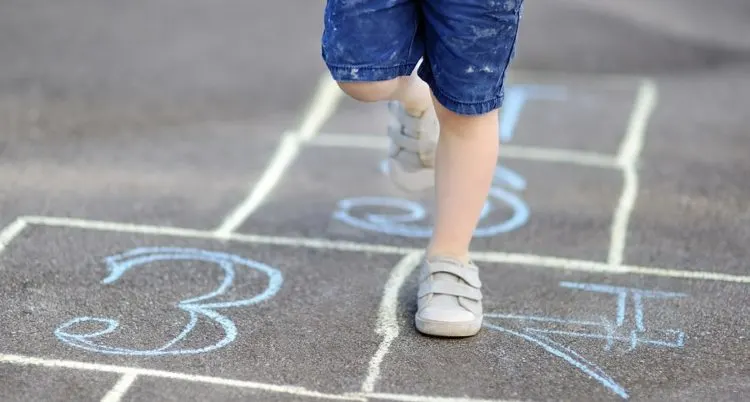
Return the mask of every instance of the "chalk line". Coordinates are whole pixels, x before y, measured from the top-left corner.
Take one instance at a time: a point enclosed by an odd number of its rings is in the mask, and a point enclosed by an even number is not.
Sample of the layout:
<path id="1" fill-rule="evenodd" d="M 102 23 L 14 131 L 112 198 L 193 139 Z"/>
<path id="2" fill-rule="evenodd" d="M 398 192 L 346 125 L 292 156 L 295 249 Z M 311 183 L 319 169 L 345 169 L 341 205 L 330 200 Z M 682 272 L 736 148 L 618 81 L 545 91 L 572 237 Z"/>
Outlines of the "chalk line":
<path id="1" fill-rule="evenodd" d="M 737 275 L 703 271 L 695 271 L 661 268 L 626 265 L 615 266 L 610 264 L 596 261 L 581 260 L 528 254 L 489 252 L 484 253 L 480 252 L 470 254 L 475 261 L 522 265 L 533 267 L 566 271 L 588 272 L 592 273 L 622 275 L 628 274 L 685 279 L 690 279 L 739 283 L 750 283 L 750 276 Z"/>
<path id="2" fill-rule="evenodd" d="M 388 280 L 384 287 L 384 291 L 379 310 L 375 333 L 383 337 L 383 339 L 376 352 L 371 359 L 366 378 L 361 387 L 362 392 L 367 393 L 374 391 L 375 384 L 380 374 L 380 367 L 383 360 L 389 350 L 391 343 L 399 336 L 398 309 L 398 296 L 400 290 L 407 278 L 419 264 L 422 254 L 419 252 L 414 252 L 407 255 L 394 267 Z"/>
<path id="3" fill-rule="evenodd" d="M 224 220 L 215 231 L 218 237 L 225 237 L 233 232 L 256 210 L 275 187 L 291 164 L 298 155 L 302 145 L 313 138 L 319 129 L 335 110 L 343 93 L 328 74 L 324 74 L 320 81 L 310 106 L 298 130 L 286 133 L 266 169 L 258 182 L 254 185 L 245 199 L 232 211 L 226 216 Z"/>
<path id="4" fill-rule="evenodd" d="M 350 396 L 322 393 L 295 386 L 279 385 L 198 375 L 159 370 L 101 364 L 64 360 L 48 359 L 15 355 L 8 355 L 2 354 L 0 358 L 0 363 L 7 363 L 21 365 L 41 366 L 51 368 L 62 368 L 80 370 L 123 374 L 124 375 L 152 377 L 198 383 L 202 383 L 260 390 L 306 397 L 341 400 L 365 401 L 365 398 L 357 396 Z"/>
<path id="5" fill-rule="evenodd" d="M 452 398 L 417 395 L 385 393 L 369 393 L 359 392 L 336 394 L 319 392 L 296 386 L 280 385 L 191 374 L 151 369 L 65 360 L 49 359 L 17 355 L 0 354 L 0 363 L 42 367 L 123 374 L 117 384 L 126 385 L 126 380 L 132 381 L 139 377 L 150 377 L 239 388 L 253 389 L 268 392 L 285 394 L 303 397 L 332 400 L 360 401 L 365 402 L 370 399 L 411 402 L 513 402 L 504 400 L 492 400 L 468 398 Z M 106 402 L 113 402 L 118 400 L 113 399 Z"/>
<path id="6" fill-rule="evenodd" d="M 519 402 L 519 401 L 491 399 L 492 400 L 468 398 L 436 397 L 412 395 L 381 393 L 363 393 L 362 395 L 370 399 L 374 399 L 409 402 Z"/>
<path id="7" fill-rule="evenodd" d="M 655 108 L 657 101 L 657 89 L 655 83 L 650 80 L 645 80 L 640 86 L 631 116 L 626 134 L 620 146 L 618 154 L 618 162 L 622 165 L 632 165 L 636 163 L 643 146 L 647 124 L 650 117 Z"/>
<path id="8" fill-rule="evenodd" d="M 297 156 L 301 145 L 301 141 L 298 135 L 289 133 L 284 135 L 280 145 L 260 179 L 243 202 L 233 211 L 227 216 L 223 222 L 216 230 L 217 237 L 225 237 L 236 230 L 260 205 L 268 194 L 272 191 L 290 165 Z"/>
<path id="9" fill-rule="evenodd" d="M 535 161 L 559 163 L 565 163 L 574 165 L 604 168 L 616 168 L 616 161 L 613 156 L 604 154 L 584 151 L 526 146 L 516 146 L 508 144 L 502 144 L 500 147 L 501 158 L 529 160 Z"/>
<path id="10" fill-rule="evenodd" d="M 404 255 L 417 252 L 422 252 L 424 248 L 406 247 L 315 238 L 274 236 L 232 233 L 225 238 L 219 236 L 213 231 L 199 230 L 171 227 L 88 220 L 59 217 L 25 216 L 21 218 L 29 224 L 59 227 L 72 227 L 81 229 L 188 238 L 212 239 L 216 240 L 223 239 L 246 243 L 340 251 L 394 255 Z M 718 281 L 738 283 L 750 283 L 750 276 L 746 276 L 702 271 L 694 271 L 626 265 L 613 265 L 603 262 L 519 253 L 489 252 L 472 252 L 470 257 L 479 262 L 512 264 L 567 271 L 576 271 L 607 274 L 635 274 L 662 277 Z"/>
<path id="11" fill-rule="evenodd" d="M 573 82 L 576 81 L 601 88 L 610 89 L 631 89 L 633 84 L 641 81 L 645 78 L 641 75 L 614 74 L 600 73 L 582 73 L 548 70 L 535 70 L 509 69 L 507 80 L 509 84 L 515 84 L 520 82 L 545 83 L 552 82 L 559 85 L 561 81 Z"/>
<path id="12" fill-rule="evenodd" d="M 636 200 L 638 192 L 638 181 L 637 164 L 643 145 L 647 124 L 657 104 L 657 89 L 654 82 L 647 80 L 640 85 L 626 133 L 619 150 L 617 159 L 618 165 L 622 168 L 624 184 L 622 192 L 615 211 L 611 228 L 610 245 L 607 262 L 612 265 L 619 265 L 623 263 L 629 222 Z"/>
<path id="13" fill-rule="evenodd" d="M 17 218 L 17 219 L 4 228 L 0 233 L 0 252 L 1 254 L 4 250 L 16 236 L 22 232 L 27 225 L 27 222 L 22 218 Z"/>
<path id="14" fill-rule="evenodd" d="M 300 138 L 304 141 L 308 141 L 314 137 L 325 122 L 332 114 L 336 109 L 343 95 L 343 93 L 333 79 L 325 72 L 320 81 L 318 88 L 302 123 L 297 131 Z"/>
<path id="15" fill-rule="evenodd" d="M 346 148 L 358 148 L 378 150 L 384 150 L 389 148 L 389 138 L 385 136 L 366 134 L 325 133 L 321 133 L 309 143 L 310 146 L 321 147 Z"/>
<path id="16" fill-rule="evenodd" d="M 134 372 L 128 372 L 124 373 L 110 391 L 99 401 L 102 402 L 119 402 L 127 392 L 132 385 L 135 381 L 138 375 Z"/>
<path id="17" fill-rule="evenodd" d="M 412 248 L 344 241 L 336 241 L 318 238 L 271 236 L 234 233 L 224 236 L 218 235 L 212 231 L 160 226 L 134 224 L 69 218 L 29 216 L 24 218 L 28 223 L 56 227 L 71 227 L 89 230 L 108 231 L 122 233 L 133 233 L 160 236 L 217 240 L 230 240 L 244 243 L 272 245 L 344 251 L 397 255 L 403 255 L 420 250 Z"/>
<path id="18" fill-rule="evenodd" d="M 616 157 L 612 155 L 560 148 L 550 148 L 501 144 L 501 158 L 515 159 L 557 163 L 564 163 L 582 166 L 605 168 L 619 168 Z M 389 141 L 387 137 L 367 135 L 326 133 L 321 133 L 307 145 L 321 147 L 330 147 L 353 148 L 384 150 L 389 148 Z"/>

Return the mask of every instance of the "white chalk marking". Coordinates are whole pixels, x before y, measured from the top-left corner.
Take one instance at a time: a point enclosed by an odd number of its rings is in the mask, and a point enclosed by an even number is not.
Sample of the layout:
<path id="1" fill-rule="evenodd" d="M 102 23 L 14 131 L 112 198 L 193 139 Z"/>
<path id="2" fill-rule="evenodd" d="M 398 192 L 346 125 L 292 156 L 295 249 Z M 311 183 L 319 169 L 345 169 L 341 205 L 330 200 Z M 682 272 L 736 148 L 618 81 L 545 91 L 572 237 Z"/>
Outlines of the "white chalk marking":
<path id="1" fill-rule="evenodd" d="M 299 137 L 304 141 L 309 141 L 315 136 L 323 125 L 336 109 L 343 95 L 343 93 L 333 79 L 326 73 L 321 78 L 317 90 L 303 121 L 298 130 Z"/>
<path id="2" fill-rule="evenodd" d="M 294 386 L 278 385 L 205 376 L 159 370 L 91 363 L 64 360 L 46 359 L 14 355 L 0 355 L 0 363 L 8 363 L 22 365 L 42 366 L 52 368 L 63 368 L 79 370 L 115 373 L 119 373 L 124 375 L 153 377 L 199 383 L 213 384 L 233 387 L 255 389 L 272 392 L 289 394 L 297 396 L 326 399 L 360 401 L 365 401 L 365 397 L 330 394 L 313 391 L 300 387 Z"/>
<path id="3" fill-rule="evenodd" d="M 159 226 L 88 220 L 59 217 L 45 217 L 29 216 L 24 218 L 28 223 L 48 226 L 69 227 L 91 230 L 107 231 L 123 233 L 134 233 L 161 236 L 223 240 L 231 240 L 246 243 L 274 245 L 317 249 L 398 255 L 402 255 L 417 251 L 419 249 L 393 246 L 343 241 L 334 241 L 326 239 L 258 235 L 233 233 L 223 236 L 211 231 Z"/>
<path id="4" fill-rule="evenodd" d="M 286 133 L 283 138 L 280 145 L 264 173 L 243 202 L 233 211 L 227 216 L 223 222 L 216 230 L 217 237 L 225 237 L 235 231 L 260 205 L 277 184 L 287 169 L 298 155 L 301 143 L 299 136 L 291 133 Z"/>
<path id="5" fill-rule="evenodd" d="M 67 227 L 91 230 L 106 231 L 125 233 L 135 233 L 151 235 L 160 235 L 176 237 L 195 238 L 218 238 L 215 232 L 211 231 L 151 225 L 145 225 L 115 222 L 59 217 L 31 216 L 26 216 L 22 218 L 30 224 L 35 225 L 58 227 Z"/>
<path id="6" fill-rule="evenodd" d="M 546 269 L 620 275 L 629 274 L 684 279 L 690 279 L 710 281 L 717 281 L 739 283 L 750 283 L 750 276 L 746 276 L 703 271 L 694 271 L 626 265 L 617 266 L 602 262 L 526 254 L 491 252 L 470 254 L 475 261 L 508 264 L 514 264 Z"/>
<path id="7" fill-rule="evenodd" d="M 619 168 L 615 156 L 591 152 L 582 151 L 559 148 L 550 148 L 512 145 L 503 143 L 500 148 L 501 158 L 572 164 L 574 165 L 605 168 Z M 383 136 L 327 133 L 318 136 L 308 144 L 312 146 L 352 148 L 386 150 L 389 146 L 388 138 Z"/>
<path id="8" fill-rule="evenodd" d="M 582 166 L 606 168 L 617 168 L 616 162 L 614 157 L 610 155 L 584 151 L 526 146 L 515 146 L 507 144 L 500 144 L 500 158 L 528 160 L 557 163 L 564 163 Z"/>
<path id="9" fill-rule="evenodd" d="M 113 387 L 99 402 L 119 402 L 127 392 L 128 390 L 135 381 L 138 375 L 134 372 L 128 372 L 123 374 L 117 382 Z"/>
<path id="10" fill-rule="evenodd" d="M 631 165 L 636 163 L 643 146 L 647 124 L 650 117 L 655 108 L 657 101 L 657 89 L 655 83 L 650 80 L 646 80 L 640 86 L 631 116 L 626 134 L 621 144 L 618 154 L 618 162 L 622 165 Z"/>
<path id="11" fill-rule="evenodd" d="M 10 224 L 3 229 L 0 233 L 0 252 L 1 254 L 4 250 L 16 236 L 22 232 L 27 225 L 27 222 L 22 218 L 18 218 Z"/>
<path id="12" fill-rule="evenodd" d="M 308 144 L 311 146 L 322 147 L 345 148 L 358 148 L 378 150 L 389 149 L 389 140 L 387 136 L 364 134 L 352 134 L 330 133 L 321 133 Z"/>
<path id="13" fill-rule="evenodd" d="M 640 86 L 630 119 L 626 134 L 620 146 L 617 159 L 618 165 L 622 168 L 624 184 L 622 192 L 615 211 L 611 228 L 611 239 L 607 262 L 612 265 L 619 265 L 623 263 L 629 222 L 636 200 L 638 192 L 638 183 L 637 164 L 643 145 L 647 124 L 657 104 L 657 91 L 656 86 L 651 80 L 646 80 Z"/>
<path id="14" fill-rule="evenodd" d="M 586 85 L 594 85 L 601 88 L 608 89 L 631 89 L 633 85 L 642 81 L 644 77 L 640 75 L 587 73 L 581 73 L 558 71 L 541 71 L 527 70 L 509 69 L 507 80 L 509 84 L 521 82 L 528 83 L 530 82 L 543 83 L 551 82 L 557 84 L 564 82 L 568 83 L 577 81 Z"/>
<path id="15" fill-rule="evenodd" d="M 624 265 L 616 266 L 602 262 L 517 253 L 489 252 L 472 252 L 471 256 L 475 261 L 531 266 L 535 267 L 568 271 L 578 271 L 607 274 L 633 274 L 686 279 L 708 280 L 738 283 L 750 283 L 750 276 L 745 276 L 702 271 L 693 271 Z M 313 238 L 270 236 L 232 233 L 225 239 L 245 243 L 352 252 L 398 255 L 403 255 L 424 251 L 420 248 L 405 247 Z M 21 219 L 30 224 L 61 227 L 70 227 L 93 230 L 188 238 L 221 239 L 215 232 L 181 228 L 98 221 L 56 217 L 26 216 Z"/>
<path id="16" fill-rule="evenodd" d="M 386 393 L 367 393 L 361 394 L 371 399 L 377 399 L 394 401 L 413 402 L 517 402 L 519 401 L 503 400 L 499 400 L 495 399 L 491 400 L 484 399 L 462 398 L 436 397 L 413 395 L 394 394 Z"/>
<path id="17" fill-rule="evenodd" d="M 254 389 L 267 392 L 287 394 L 296 396 L 332 400 L 341 400 L 366 402 L 368 398 L 383 400 L 413 402 L 512 402 L 501 400 L 491 400 L 467 398 L 452 398 L 417 395 L 381 393 L 365 393 L 361 392 L 340 394 L 323 393 L 296 386 L 279 385 L 182 373 L 160 370 L 82 362 L 66 360 L 48 359 L 24 356 L 0 354 L 0 363 L 43 367 L 61 369 L 66 369 L 123 374 L 117 384 L 124 388 L 131 385 L 137 377 L 150 377 L 239 388 Z M 113 402 L 119 399 L 111 399 L 106 402 Z"/>
<path id="18" fill-rule="evenodd" d="M 399 336 L 398 309 L 398 298 L 400 290 L 407 278 L 419 264 L 422 254 L 419 252 L 414 252 L 407 255 L 394 267 L 388 280 L 384 287 L 384 291 L 379 310 L 375 333 L 383 337 L 383 338 L 376 352 L 371 359 L 366 378 L 361 387 L 362 392 L 369 393 L 374 391 L 375 384 L 380 374 L 380 366 L 392 343 Z"/>
<path id="19" fill-rule="evenodd" d="M 218 237 L 225 238 L 236 230 L 262 203 L 279 182 L 283 175 L 297 156 L 302 145 L 313 138 L 320 128 L 335 110 L 343 93 L 327 73 L 321 79 L 310 107 L 298 130 L 286 133 L 278 148 L 259 181 L 253 186 L 248 195 L 224 220 L 215 231 Z"/>

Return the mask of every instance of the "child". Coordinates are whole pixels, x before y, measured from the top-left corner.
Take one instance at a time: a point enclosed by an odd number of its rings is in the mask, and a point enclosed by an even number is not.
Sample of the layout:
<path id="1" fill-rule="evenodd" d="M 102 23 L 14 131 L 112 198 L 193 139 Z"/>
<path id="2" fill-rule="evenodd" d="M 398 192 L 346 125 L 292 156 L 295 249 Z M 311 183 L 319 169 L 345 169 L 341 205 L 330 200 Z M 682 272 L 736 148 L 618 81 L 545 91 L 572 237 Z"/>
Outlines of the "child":
<path id="1" fill-rule="evenodd" d="M 421 333 L 439 336 L 473 336 L 481 330 L 483 315 L 478 268 L 469 260 L 469 246 L 492 181 L 498 154 L 498 108 L 502 105 L 505 73 L 513 57 L 523 0 L 327 0 L 322 45 L 322 55 L 333 77 L 343 91 L 353 98 L 365 102 L 387 101 L 394 121 L 388 129 L 392 145 L 389 159 L 391 179 L 406 190 L 419 190 L 435 184 L 436 214 L 433 234 L 420 269 L 416 327 Z"/>

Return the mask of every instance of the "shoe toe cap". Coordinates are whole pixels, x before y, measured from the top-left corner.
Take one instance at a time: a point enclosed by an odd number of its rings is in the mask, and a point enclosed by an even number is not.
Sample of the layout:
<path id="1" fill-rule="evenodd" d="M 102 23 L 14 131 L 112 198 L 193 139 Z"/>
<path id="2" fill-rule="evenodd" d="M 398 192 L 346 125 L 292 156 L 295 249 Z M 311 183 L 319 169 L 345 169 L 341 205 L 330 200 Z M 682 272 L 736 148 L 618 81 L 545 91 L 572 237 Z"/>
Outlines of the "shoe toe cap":
<path id="1" fill-rule="evenodd" d="M 436 307 L 426 307 L 419 312 L 420 319 L 424 320 L 440 322 L 449 322 L 453 323 L 474 321 L 476 318 L 472 313 L 458 306 L 454 308 Z"/>

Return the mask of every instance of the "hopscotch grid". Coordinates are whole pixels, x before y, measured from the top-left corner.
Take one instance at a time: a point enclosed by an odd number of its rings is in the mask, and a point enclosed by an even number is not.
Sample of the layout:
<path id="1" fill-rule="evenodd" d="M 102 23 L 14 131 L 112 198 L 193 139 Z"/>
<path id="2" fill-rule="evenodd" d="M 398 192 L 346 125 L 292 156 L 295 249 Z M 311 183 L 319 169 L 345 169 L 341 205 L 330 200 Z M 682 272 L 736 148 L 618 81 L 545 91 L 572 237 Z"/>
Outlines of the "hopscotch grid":
<path id="1" fill-rule="evenodd" d="M 121 378 L 101 401 L 118 402 L 138 376 L 156 377 L 217 384 L 328 399 L 358 400 L 379 399 L 409 401 L 481 401 L 473 398 L 447 398 L 381 393 L 373 393 L 382 360 L 385 356 L 392 341 L 398 337 L 398 322 L 393 323 L 390 303 L 397 299 L 399 288 L 415 266 L 411 260 L 422 254 L 420 249 L 318 239 L 236 234 L 235 230 L 254 212 L 274 188 L 305 145 L 320 146 L 345 146 L 348 139 L 325 137 L 314 140 L 318 130 L 335 109 L 342 93 L 324 76 L 314 99 L 298 131 L 287 132 L 262 177 L 252 188 L 246 199 L 228 215 L 219 227 L 212 232 L 191 229 L 48 217 L 21 217 L 0 232 L 0 252 L 30 224 L 123 232 L 238 241 L 253 244 L 270 244 L 347 251 L 405 255 L 404 260 L 392 271 L 392 285 L 386 284 L 376 332 L 385 338 L 372 358 L 367 377 L 363 383 L 361 393 L 326 394 L 291 386 L 276 385 L 129 367 L 103 365 L 0 354 L 0 362 L 122 373 Z M 622 194 L 615 211 L 611 232 L 611 241 L 607 264 L 594 261 L 576 260 L 536 255 L 492 252 L 472 253 L 475 260 L 479 261 L 539 266 L 545 268 L 612 274 L 637 274 L 690 279 L 750 283 L 750 277 L 716 273 L 621 265 L 628 223 L 637 194 L 637 178 L 636 166 L 642 145 L 647 120 L 655 105 L 656 89 L 652 82 L 646 80 L 640 87 L 626 135 L 616 156 L 564 149 L 509 146 L 505 144 L 507 158 L 539 160 L 608 168 L 619 168 L 623 173 L 624 181 Z M 363 147 L 383 146 L 370 139 Z M 405 260 L 409 263 L 399 269 Z"/>

